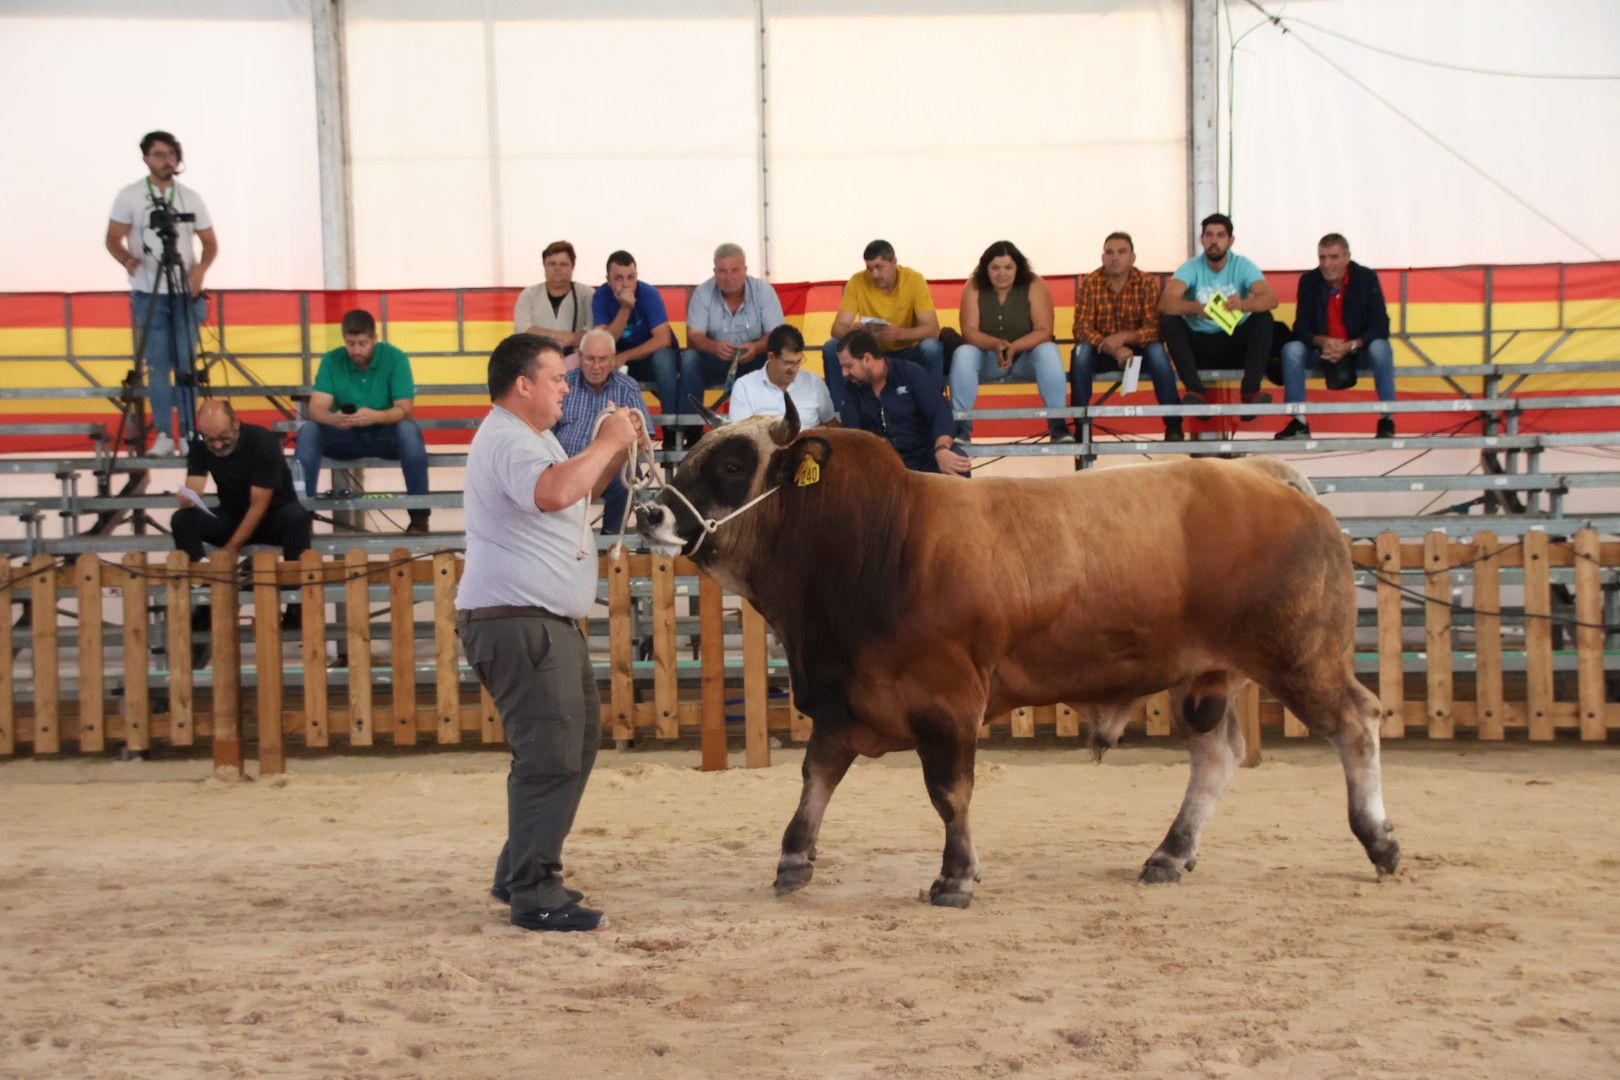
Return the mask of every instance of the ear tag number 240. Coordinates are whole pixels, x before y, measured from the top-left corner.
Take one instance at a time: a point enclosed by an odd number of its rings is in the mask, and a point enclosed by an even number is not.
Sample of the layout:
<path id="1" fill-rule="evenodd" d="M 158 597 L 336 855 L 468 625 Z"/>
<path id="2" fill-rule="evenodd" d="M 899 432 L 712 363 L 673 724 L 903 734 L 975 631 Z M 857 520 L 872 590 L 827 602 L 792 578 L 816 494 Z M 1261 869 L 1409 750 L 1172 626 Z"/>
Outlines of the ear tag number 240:
<path id="1" fill-rule="evenodd" d="M 806 456 L 801 461 L 796 471 L 794 482 L 798 487 L 805 487 L 818 483 L 821 477 L 819 464 L 811 457 Z"/>

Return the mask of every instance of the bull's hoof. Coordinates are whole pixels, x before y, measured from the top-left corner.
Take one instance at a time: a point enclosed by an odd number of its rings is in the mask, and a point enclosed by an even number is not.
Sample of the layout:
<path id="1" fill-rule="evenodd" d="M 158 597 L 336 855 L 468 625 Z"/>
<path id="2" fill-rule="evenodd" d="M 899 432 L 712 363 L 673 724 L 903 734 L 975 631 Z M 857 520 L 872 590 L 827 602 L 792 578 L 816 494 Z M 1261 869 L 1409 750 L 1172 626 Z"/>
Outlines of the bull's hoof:
<path id="1" fill-rule="evenodd" d="M 969 908 L 972 898 L 972 893 L 960 891 L 945 891 L 937 889 L 931 891 L 930 903 L 934 906 L 961 909 Z"/>
<path id="2" fill-rule="evenodd" d="M 1150 861 L 1145 863 L 1139 875 L 1139 883 L 1150 885 L 1173 883 L 1180 881 L 1182 872 L 1172 866 Z"/>
<path id="3" fill-rule="evenodd" d="M 797 891 L 809 883 L 813 874 L 813 867 L 807 864 L 779 868 L 774 884 L 775 895 L 782 896 Z"/>
<path id="4" fill-rule="evenodd" d="M 1384 847 L 1377 853 L 1369 852 L 1369 856 L 1377 869 L 1379 880 L 1394 876 L 1397 871 L 1400 859 L 1400 844 L 1391 838 Z"/>

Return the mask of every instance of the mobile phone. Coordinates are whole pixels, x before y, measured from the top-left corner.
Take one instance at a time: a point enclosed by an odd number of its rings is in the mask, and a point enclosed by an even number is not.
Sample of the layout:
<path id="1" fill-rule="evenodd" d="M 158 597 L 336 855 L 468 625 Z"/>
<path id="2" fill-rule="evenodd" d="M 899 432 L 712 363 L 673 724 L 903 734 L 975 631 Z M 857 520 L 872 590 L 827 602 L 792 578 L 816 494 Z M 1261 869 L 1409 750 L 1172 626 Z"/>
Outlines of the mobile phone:
<path id="1" fill-rule="evenodd" d="M 352 404 L 342 404 L 339 411 L 343 414 L 348 415 L 356 414 L 357 407 Z"/>

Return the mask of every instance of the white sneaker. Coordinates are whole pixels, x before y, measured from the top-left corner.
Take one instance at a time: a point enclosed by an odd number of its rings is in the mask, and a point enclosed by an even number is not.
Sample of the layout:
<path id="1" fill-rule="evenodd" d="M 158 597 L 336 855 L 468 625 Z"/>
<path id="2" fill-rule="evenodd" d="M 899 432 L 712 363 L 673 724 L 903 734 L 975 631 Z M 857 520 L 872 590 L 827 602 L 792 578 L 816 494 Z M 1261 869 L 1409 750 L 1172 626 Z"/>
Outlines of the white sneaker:
<path id="1" fill-rule="evenodd" d="M 176 452 L 175 446 L 169 434 L 158 434 L 149 453 L 153 456 L 173 456 Z"/>

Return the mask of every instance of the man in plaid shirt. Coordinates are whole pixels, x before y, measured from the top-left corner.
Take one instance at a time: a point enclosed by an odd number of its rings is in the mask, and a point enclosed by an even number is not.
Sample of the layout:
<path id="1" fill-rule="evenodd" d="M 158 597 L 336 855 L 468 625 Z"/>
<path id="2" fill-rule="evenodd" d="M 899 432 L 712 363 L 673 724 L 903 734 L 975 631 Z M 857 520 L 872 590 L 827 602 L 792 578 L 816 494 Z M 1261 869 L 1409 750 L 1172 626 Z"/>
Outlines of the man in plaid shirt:
<path id="1" fill-rule="evenodd" d="M 1100 370 L 1122 370 L 1134 355 L 1141 355 L 1159 405 L 1180 405 L 1171 361 L 1159 339 L 1158 284 L 1135 268 L 1134 242 L 1127 232 L 1113 232 L 1105 238 L 1101 266 L 1081 281 L 1076 302 L 1073 335 L 1075 342 L 1071 365 L 1071 400 L 1075 406 L 1089 406 L 1095 373 Z M 1165 441 L 1182 441 L 1184 437 L 1180 417 L 1165 417 Z"/>
<path id="2" fill-rule="evenodd" d="M 616 365 L 615 341 L 608 332 L 598 327 L 585 332 L 579 347 L 579 367 L 568 371 L 566 376 L 568 392 L 562 402 L 562 415 L 553 431 L 568 457 L 574 457 L 590 444 L 596 418 L 608 404 L 641 410 L 646 431 L 652 427 L 639 383 Z M 603 505 L 602 532 L 613 533 L 620 529 L 628 500 L 628 491 L 616 473 L 601 495 Z"/>

